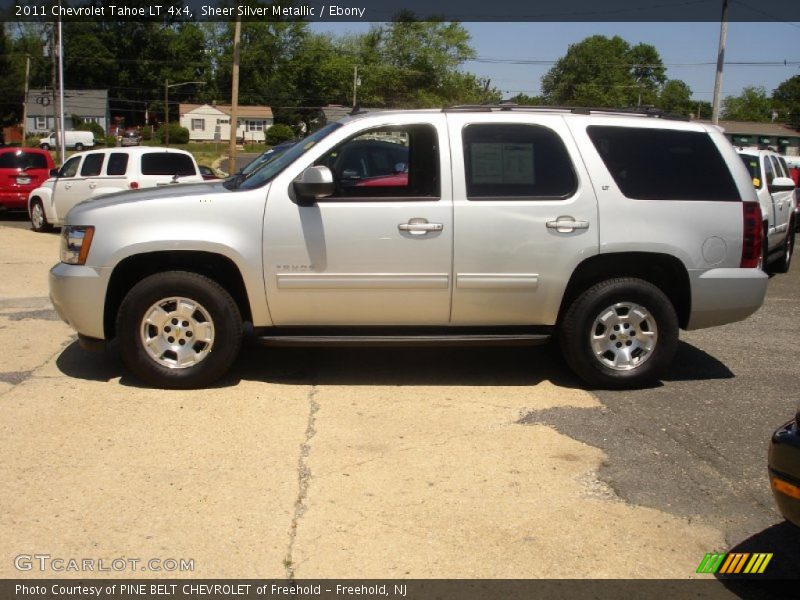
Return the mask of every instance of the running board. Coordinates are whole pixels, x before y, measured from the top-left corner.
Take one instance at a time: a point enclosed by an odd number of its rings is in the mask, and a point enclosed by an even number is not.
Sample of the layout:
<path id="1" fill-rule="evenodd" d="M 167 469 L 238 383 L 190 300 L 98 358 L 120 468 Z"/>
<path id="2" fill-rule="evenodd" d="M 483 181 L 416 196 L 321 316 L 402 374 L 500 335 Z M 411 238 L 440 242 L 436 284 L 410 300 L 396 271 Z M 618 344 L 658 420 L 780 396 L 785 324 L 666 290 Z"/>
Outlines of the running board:
<path id="1" fill-rule="evenodd" d="M 552 337 L 548 334 L 454 334 L 452 335 L 262 335 L 257 338 L 260 343 L 269 346 L 291 347 L 296 346 L 343 346 L 376 347 L 419 346 L 495 346 L 540 345 L 548 342 Z"/>

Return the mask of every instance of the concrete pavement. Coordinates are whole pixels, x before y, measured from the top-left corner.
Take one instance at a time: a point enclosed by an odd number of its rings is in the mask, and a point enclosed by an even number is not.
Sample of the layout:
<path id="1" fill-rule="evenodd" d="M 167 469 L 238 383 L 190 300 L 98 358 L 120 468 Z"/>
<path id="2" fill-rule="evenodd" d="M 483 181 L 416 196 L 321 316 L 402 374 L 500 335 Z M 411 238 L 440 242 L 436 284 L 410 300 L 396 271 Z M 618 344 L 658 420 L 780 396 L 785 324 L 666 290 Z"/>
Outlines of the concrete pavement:
<path id="1" fill-rule="evenodd" d="M 0 261 L 0 411 L 0 532 L 0 577 L 87 576 L 83 573 L 17 572 L 13 560 L 19 554 L 45 553 L 62 558 L 194 559 L 194 572 L 122 571 L 111 576 L 268 577 L 511 577 L 691 577 L 706 551 L 725 548 L 722 532 L 703 522 L 624 502 L 596 476 L 607 455 L 546 425 L 520 423 L 522 416 L 558 409 L 597 409 L 602 406 L 593 394 L 574 387 L 560 364 L 541 349 L 270 350 L 248 343 L 232 375 L 216 388 L 200 391 L 163 391 L 143 388 L 123 371 L 114 353 L 88 354 L 78 347 L 72 331 L 55 318 L 47 299 L 46 272 L 57 259 L 58 237 L 0 226 L 7 251 Z"/>

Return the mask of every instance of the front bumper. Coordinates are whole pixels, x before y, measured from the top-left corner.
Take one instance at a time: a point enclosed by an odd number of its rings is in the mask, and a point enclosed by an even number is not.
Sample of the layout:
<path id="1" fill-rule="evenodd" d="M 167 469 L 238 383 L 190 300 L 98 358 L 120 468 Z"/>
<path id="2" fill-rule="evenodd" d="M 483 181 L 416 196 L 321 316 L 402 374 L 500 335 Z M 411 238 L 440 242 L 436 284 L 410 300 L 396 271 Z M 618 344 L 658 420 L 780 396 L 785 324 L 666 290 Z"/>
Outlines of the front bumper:
<path id="1" fill-rule="evenodd" d="M 791 421 L 779 429 L 773 434 L 770 445 L 768 462 L 769 468 L 770 485 L 777 505 L 782 515 L 789 521 L 800 527 L 800 432 L 796 421 Z"/>
<path id="2" fill-rule="evenodd" d="M 755 312 L 762 305 L 767 289 L 768 275 L 759 269 L 727 268 L 704 270 L 689 270 L 691 293 L 691 312 L 687 329 L 697 329 L 716 326 L 743 320 Z"/>
<path id="3" fill-rule="evenodd" d="M 111 268 L 97 268 L 59 263 L 50 270 L 49 278 L 50 298 L 58 315 L 81 335 L 89 338 L 104 339 L 104 307 L 107 287 L 111 272 Z"/>

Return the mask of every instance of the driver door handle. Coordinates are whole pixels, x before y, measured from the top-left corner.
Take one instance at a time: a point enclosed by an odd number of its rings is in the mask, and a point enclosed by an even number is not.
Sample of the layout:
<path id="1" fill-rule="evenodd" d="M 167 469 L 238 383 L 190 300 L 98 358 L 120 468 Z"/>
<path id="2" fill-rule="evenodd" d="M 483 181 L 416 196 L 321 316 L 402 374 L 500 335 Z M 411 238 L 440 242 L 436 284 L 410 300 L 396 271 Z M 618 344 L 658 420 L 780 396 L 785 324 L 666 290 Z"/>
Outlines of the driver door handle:
<path id="1" fill-rule="evenodd" d="M 546 222 L 546 226 L 548 229 L 552 229 L 562 233 L 568 233 L 580 229 L 582 230 L 589 229 L 590 223 L 587 221 L 576 221 L 572 216 L 560 216 L 555 220 Z"/>
<path id="2" fill-rule="evenodd" d="M 424 235 L 430 232 L 437 232 L 443 230 L 443 223 L 429 223 L 425 218 L 412 218 L 406 223 L 402 223 L 398 224 L 398 228 L 400 231 L 407 232 L 412 235 Z"/>

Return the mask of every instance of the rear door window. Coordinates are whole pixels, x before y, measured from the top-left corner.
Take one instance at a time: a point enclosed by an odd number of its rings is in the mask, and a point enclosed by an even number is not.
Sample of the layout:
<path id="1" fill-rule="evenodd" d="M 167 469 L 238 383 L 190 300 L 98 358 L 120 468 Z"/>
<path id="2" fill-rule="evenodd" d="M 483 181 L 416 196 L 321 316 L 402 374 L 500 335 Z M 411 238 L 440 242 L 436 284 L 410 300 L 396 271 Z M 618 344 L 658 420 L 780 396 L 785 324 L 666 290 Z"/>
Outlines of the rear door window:
<path id="1" fill-rule="evenodd" d="M 655 200 L 739 201 L 741 197 L 728 167 L 710 136 L 704 132 L 637 127 L 603 126 L 589 126 L 586 131 L 611 175 L 625 196 L 632 199 Z"/>
<path id="2" fill-rule="evenodd" d="M 540 199 L 565 198 L 573 194 L 577 188 L 577 179 L 571 160 L 559 135 L 550 129 L 535 125 L 497 124 L 474 124 L 466 127 L 463 132 L 467 195 L 468 199 Z"/>
<path id="3" fill-rule="evenodd" d="M 196 175 L 197 173 L 191 156 L 177 153 L 157 152 L 143 154 L 141 158 L 142 175 L 164 175 L 179 176 Z"/>
<path id="4" fill-rule="evenodd" d="M 127 168 L 129 156 L 127 153 L 118 152 L 116 153 L 111 153 L 107 164 L 106 175 L 113 176 L 125 175 Z"/>
<path id="5" fill-rule="evenodd" d="M 100 175 L 105 156 L 103 153 L 91 153 L 86 156 L 81 171 L 81 177 L 91 177 Z"/>

